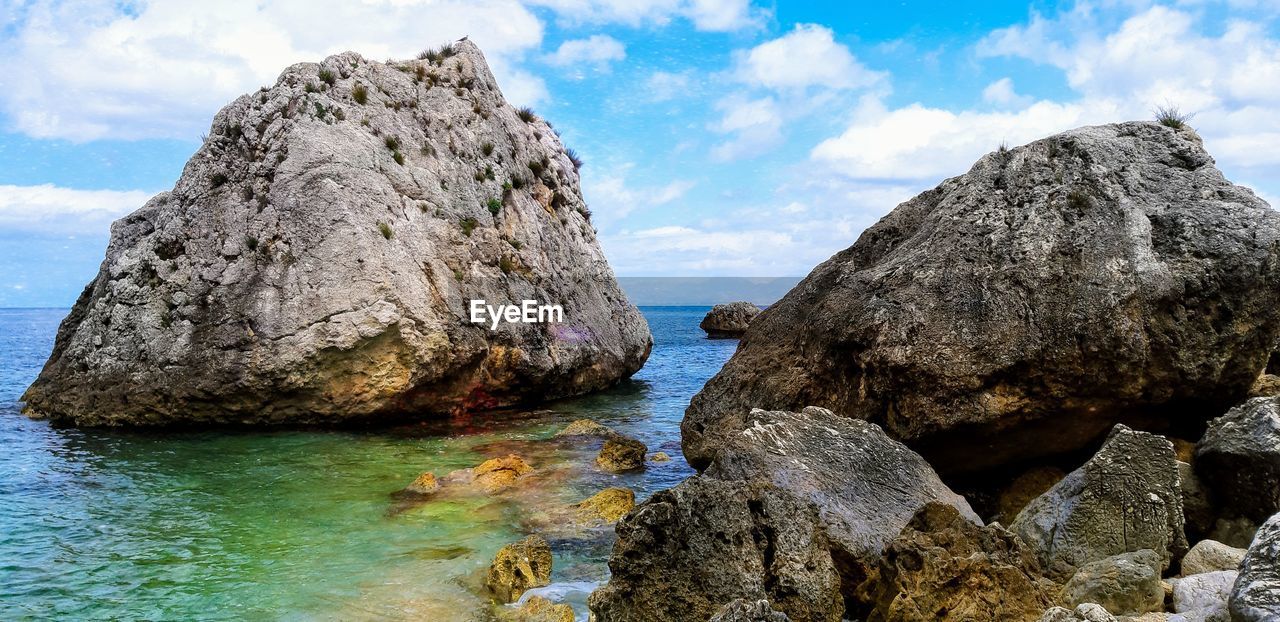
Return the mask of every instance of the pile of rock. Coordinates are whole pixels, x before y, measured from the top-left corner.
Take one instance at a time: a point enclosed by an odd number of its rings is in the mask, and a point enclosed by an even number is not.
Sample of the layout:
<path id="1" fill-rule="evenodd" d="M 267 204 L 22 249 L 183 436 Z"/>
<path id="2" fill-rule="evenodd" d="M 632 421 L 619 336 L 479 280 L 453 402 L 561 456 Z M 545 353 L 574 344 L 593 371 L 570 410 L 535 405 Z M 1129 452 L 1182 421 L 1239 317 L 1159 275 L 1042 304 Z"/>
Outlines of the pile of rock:
<path id="1" fill-rule="evenodd" d="M 1144 122 L 1079 129 L 985 157 L 970 171 L 902 205 L 756 319 L 734 356 L 691 403 L 682 426 L 686 457 L 701 473 L 635 507 L 618 525 L 609 581 L 589 598 L 597 622 L 725 620 L 1091 620 L 1278 620 L 1280 612 L 1280 397 L 1267 397 L 1264 371 L 1280 332 L 1280 217 L 1250 191 L 1223 179 L 1193 131 Z M 973 473 L 1019 475 L 1003 490 L 976 491 L 989 525 L 933 469 L 948 477 L 974 482 Z"/>

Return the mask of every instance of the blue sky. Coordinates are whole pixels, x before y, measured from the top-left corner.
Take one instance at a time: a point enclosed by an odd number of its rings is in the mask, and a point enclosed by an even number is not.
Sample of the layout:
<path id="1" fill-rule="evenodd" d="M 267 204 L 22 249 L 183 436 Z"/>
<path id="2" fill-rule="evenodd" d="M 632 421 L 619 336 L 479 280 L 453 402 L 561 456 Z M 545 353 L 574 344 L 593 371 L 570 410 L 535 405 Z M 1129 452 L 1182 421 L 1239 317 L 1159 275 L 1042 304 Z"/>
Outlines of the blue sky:
<path id="1" fill-rule="evenodd" d="M 376 59 L 411 57 L 423 48 L 467 34 L 485 50 L 508 100 L 536 108 L 584 158 L 583 183 L 607 255 L 619 275 L 802 276 L 903 200 L 967 169 L 976 158 L 1005 142 L 1017 145 L 1072 126 L 1148 117 L 1156 105 L 1173 104 L 1196 114 L 1193 123 L 1227 175 L 1275 203 L 1280 183 L 1280 3 L 1271 1 L 923 2 L 749 2 L 742 0 L 373 0 L 346 2 L 228 0 L 203 7 L 181 2 L 0 2 L 0 243 L 0 306 L 67 306 L 73 301 L 100 263 L 110 223 L 172 185 L 218 108 L 239 94 L 270 83 L 286 65 L 350 49 Z"/>

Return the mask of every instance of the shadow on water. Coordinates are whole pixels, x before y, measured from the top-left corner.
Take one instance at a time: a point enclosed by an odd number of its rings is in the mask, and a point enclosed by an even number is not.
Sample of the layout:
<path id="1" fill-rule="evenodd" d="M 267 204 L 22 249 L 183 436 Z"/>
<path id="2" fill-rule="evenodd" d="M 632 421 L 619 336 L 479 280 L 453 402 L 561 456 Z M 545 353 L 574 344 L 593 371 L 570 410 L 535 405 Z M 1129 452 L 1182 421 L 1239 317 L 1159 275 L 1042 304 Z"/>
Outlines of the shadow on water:
<path id="1" fill-rule="evenodd" d="M 0 458 L 0 581 L 7 593 L 0 601 L 0 619 L 45 618 L 266 619 L 487 619 L 490 607 L 477 582 L 498 547 L 548 526 L 545 517 L 608 486 L 632 487 L 640 500 L 692 474 L 679 452 L 679 423 L 689 399 L 732 353 L 735 342 L 706 340 L 697 325 L 706 308 L 643 308 L 656 340 L 650 362 L 635 377 L 601 393 L 527 409 L 478 414 L 460 423 L 434 421 L 375 430 L 174 431 L 151 433 L 60 428 L 18 415 L 17 399 L 42 366 L 65 310 L 0 310 Z M 502 494 L 445 496 L 388 514 L 397 502 L 392 496 L 425 470 L 441 475 L 511 453 L 522 455 L 536 471 Z M 557 562 L 548 595 L 572 604 L 585 620 L 585 595 L 603 578 L 613 530 L 599 529 L 550 537 Z M 548 440 L 564 425 L 580 417 L 600 421 L 675 458 L 635 473 L 609 474 L 593 467 L 598 440 Z"/>

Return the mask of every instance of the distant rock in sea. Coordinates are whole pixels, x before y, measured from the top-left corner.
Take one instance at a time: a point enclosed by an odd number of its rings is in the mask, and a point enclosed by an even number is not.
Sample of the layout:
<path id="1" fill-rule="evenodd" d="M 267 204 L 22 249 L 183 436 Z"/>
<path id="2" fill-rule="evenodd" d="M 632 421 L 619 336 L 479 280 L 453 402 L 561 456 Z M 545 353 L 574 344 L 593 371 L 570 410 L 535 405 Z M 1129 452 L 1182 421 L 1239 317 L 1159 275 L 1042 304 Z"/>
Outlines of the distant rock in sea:
<path id="1" fill-rule="evenodd" d="M 1225 179 L 1193 130 L 1141 121 L 1077 129 L 983 157 L 968 171 L 900 205 L 845 250 L 833 256 L 752 322 L 733 357 L 690 403 L 682 427 L 685 458 L 698 469 L 710 463 L 717 447 L 740 430 L 751 408 L 790 409 L 817 404 L 845 416 L 870 420 L 923 454 L 943 474 L 974 472 L 1092 447 L 1119 421 L 1150 429 L 1182 424 L 1199 425 L 1243 399 L 1266 364 L 1280 335 L 1280 215 L 1254 193 Z"/>
<path id="2" fill-rule="evenodd" d="M 736 338 L 741 336 L 746 330 L 749 324 L 760 312 L 760 308 L 751 303 L 741 301 L 731 303 L 715 305 L 707 314 L 700 324 L 700 328 L 706 332 L 709 338 Z"/>
<path id="3" fill-rule="evenodd" d="M 52 355 L 24 398 L 29 414 L 83 425 L 248 424 L 327 423 L 455 413 L 580 394 L 607 387 L 641 368 L 653 344 L 645 319 L 620 290 L 602 252 L 579 189 L 578 160 L 543 119 L 506 103 L 478 47 L 465 39 L 417 60 L 381 63 L 350 52 L 288 67 L 273 86 L 239 98 L 216 114 L 208 138 L 187 164 L 176 186 L 114 224 L 105 262 L 60 328 Z M 473 324 L 471 300 L 510 305 L 528 301 L 562 307 L 562 322 Z"/>

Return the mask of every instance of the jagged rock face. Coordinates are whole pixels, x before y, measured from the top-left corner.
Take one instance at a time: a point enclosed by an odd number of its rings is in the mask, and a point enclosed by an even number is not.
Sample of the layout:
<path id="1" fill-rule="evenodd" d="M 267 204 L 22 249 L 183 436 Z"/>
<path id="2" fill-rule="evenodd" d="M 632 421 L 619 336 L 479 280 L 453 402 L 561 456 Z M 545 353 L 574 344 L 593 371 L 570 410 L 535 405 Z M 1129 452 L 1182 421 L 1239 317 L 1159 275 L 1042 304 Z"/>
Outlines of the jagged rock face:
<path id="1" fill-rule="evenodd" d="M 1172 444 L 1161 436 L 1132 430 L 1118 423 L 1100 450 L 1092 458 L 1022 510 L 1010 527 L 1036 553 L 1051 578 L 1066 579 L 1083 565 L 1115 555 L 1151 548 L 1159 556 L 1162 570 L 1187 551 L 1179 478 Z"/>
<path id="2" fill-rule="evenodd" d="M 735 338 L 741 336 L 746 330 L 752 319 L 760 313 L 760 308 L 749 302 L 740 301 L 731 303 L 715 305 L 704 317 L 699 326 L 707 333 L 709 338 Z"/>
<path id="3" fill-rule="evenodd" d="M 1195 465 L 1197 473 L 1216 499 L 1223 514 L 1229 517 L 1242 516 L 1259 523 L 1280 510 L 1280 396 L 1253 398 L 1212 421 L 1197 447 Z"/>
<path id="4" fill-rule="evenodd" d="M 31 413 L 82 424 L 139 425 L 196 422 L 246 423 L 321 422 L 412 414 L 448 413 L 576 394 L 604 387 L 640 369 L 652 344 L 646 322 L 619 288 L 594 236 L 575 165 L 549 125 L 506 104 L 478 48 L 463 40 L 443 59 L 379 63 L 350 52 L 287 68 L 274 86 L 239 98 L 216 115 L 207 141 L 190 160 L 175 187 L 113 225 L 106 261 L 60 328 L 52 357 L 24 398 Z M 531 300 L 563 306 L 563 323 L 470 323 L 471 299 L 498 305 Z"/>
<path id="5" fill-rule="evenodd" d="M 869 588 L 872 610 L 866 618 L 867 622 L 893 622 L 951 620 L 1035 620 L 1053 604 L 1058 585 L 1040 575 L 1039 563 L 1015 535 L 998 525 L 979 527 L 948 504 L 930 503 L 920 510 L 898 537 L 886 546 L 874 584 Z"/>
<path id="6" fill-rule="evenodd" d="M 686 458 L 699 469 L 709 463 L 716 446 L 739 429 L 749 408 L 792 409 L 815 404 L 847 416 L 873 421 L 923 454 L 941 472 L 976 471 L 1042 455 L 1069 452 L 1092 444 L 1119 420 L 1159 426 L 1179 417 L 1200 418 L 1222 411 L 1243 397 L 1265 364 L 1280 331 L 1280 216 L 1250 191 L 1226 181 L 1193 131 L 1134 122 L 1081 128 L 981 158 L 972 169 L 903 204 L 861 235 L 856 243 L 817 267 L 782 299 L 753 320 L 734 356 L 690 403 L 682 428 Z"/>
<path id="7" fill-rule="evenodd" d="M 1280 513 L 1266 521 L 1259 529 L 1247 551 L 1229 600 L 1229 607 L 1233 620 L 1240 622 L 1268 622 L 1280 619 Z"/>
<path id="8" fill-rule="evenodd" d="M 869 423 L 836 416 L 819 408 L 800 413 L 756 411 L 749 415 L 748 426 L 727 444 L 705 472 L 654 496 L 621 519 L 610 561 L 611 581 L 590 597 L 591 612 L 599 622 L 652 620 L 673 621 L 703 621 L 736 599 L 765 600 L 792 620 L 838 620 L 847 615 L 845 603 L 875 571 L 884 545 L 894 539 L 920 508 L 933 501 L 952 507 L 964 520 L 979 522 L 965 500 L 948 489 L 922 458 Z"/>

